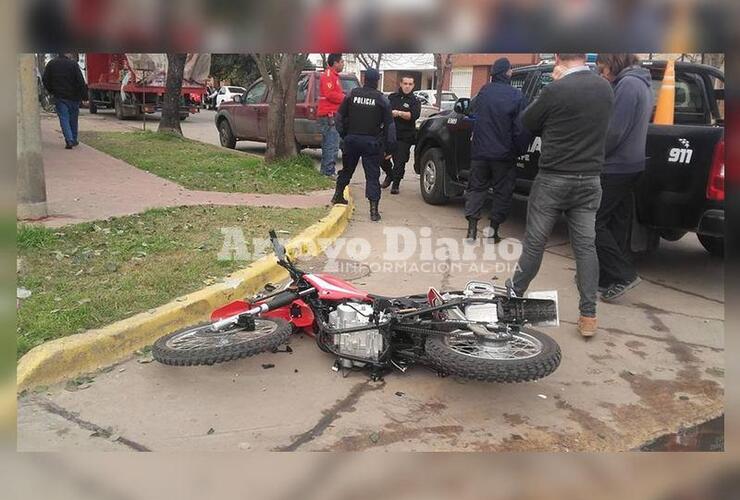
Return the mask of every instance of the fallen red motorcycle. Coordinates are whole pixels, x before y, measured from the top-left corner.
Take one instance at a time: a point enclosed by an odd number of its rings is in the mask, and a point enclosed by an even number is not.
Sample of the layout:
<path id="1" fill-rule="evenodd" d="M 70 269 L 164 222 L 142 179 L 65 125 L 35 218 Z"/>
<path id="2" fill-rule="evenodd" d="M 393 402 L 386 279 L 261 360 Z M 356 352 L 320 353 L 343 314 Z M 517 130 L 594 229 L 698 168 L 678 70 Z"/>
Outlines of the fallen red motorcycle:
<path id="1" fill-rule="evenodd" d="M 491 382 L 518 382 L 536 380 L 554 372 L 561 360 L 560 348 L 552 338 L 530 327 L 537 324 L 552 324 L 558 320 L 557 299 L 516 297 L 511 290 L 483 282 L 470 282 L 463 291 L 439 292 L 431 287 L 428 294 L 394 297 L 370 294 L 339 278 L 325 273 L 306 273 L 297 268 L 287 256 L 275 233 L 271 231 L 270 236 L 278 263 L 289 272 L 291 280 L 286 288 L 249 302 L 240 299 L 214 311 L 210 322 L 186 328 L 158 339 L 153 346 L 153 359 L 168 365 L 208 365 L 236 359 L 275 349 L 287 341 L 292 333 L 302 331 L 315 337 L 318 348 L 336 357 L 335 370 L 368 369 L 374 379 L 394 368 L 403 372 L 412 365 L 422 365 L 434 368 L 438 373 Z"/>

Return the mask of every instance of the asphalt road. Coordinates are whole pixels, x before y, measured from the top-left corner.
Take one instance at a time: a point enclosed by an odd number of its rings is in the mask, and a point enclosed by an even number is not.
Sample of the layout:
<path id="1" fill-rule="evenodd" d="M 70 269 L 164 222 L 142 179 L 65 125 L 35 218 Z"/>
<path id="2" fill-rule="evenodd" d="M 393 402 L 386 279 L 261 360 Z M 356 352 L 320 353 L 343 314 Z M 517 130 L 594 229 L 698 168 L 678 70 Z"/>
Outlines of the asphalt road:
<path id="1" fill-rule="evenodd" d="M 361 371 L 343 376 L 331 370 L 333 359 L 318 349 L 309 338 L 295 337 L 289 342 L 293 352 L 270 353 L 210 367 L 182 368 L 142 362 L 135 357 L 97 376 L 89 388 L 71 392 L 61 385 L 26 395 L 18 401 L 18 450 L 359 450 L 500 451 L 504 450 L 593 451 L 634 449 L 653 438 L 724 413 L 724 328 L 723 261 L 709 256 L 691 234 L 676 242 L 663 242 L 657 253 L 637 261 L 644 282 L 616 304 L 598 304 L 600 331 L 587 342 L 576 333 L 577 293 L 573 280 L 575 265 L 568 242 L 566 225 L 560 223 L 551 237 L 541 271 L 531 288 L 559 290 L 561 325 L 543 330 L 557 340 L 563 351 L 562 365 L 553 375 L 534 383 L 503 385 L 470 382 L 452 377 L 440 378 L 422 367 L 388 374 L 383 381 L 373 382 Z M 460 201 L 437 207 L 426 205 L 420 197 L 417 175 L 409 174 L 398 197 L 385 193 L 381 203 L 382 223 L 370 223 L 362 193 L 361 171 L 352 186 L 358 207 L 344 238 L 361 238 L 371 243 L 370 255 L 361 263 L 346 267 L 337 273 L 376 294 L 395 295 L 426 292 L 429 285 L 444 289 L 462 288 L 469 279 L 504 279 L 512 274 L 511 260 L 488 262 L 478 247 L 476 259 L 451 273 L 438 266 L 425 266 L 424 253 L 417 251 L 398 267 L 384 268 L 384 253 L 390 244 L 384 231 L 411 231 L 417 236 L 432 235 L 428 242 L 435 250 L 443 237 L 460 242 L 466 230 Z M 185 122 L 184 135 L 201 140 L 217 135 L 207 112 Z M 502 228 L 505 235 L 516 239 L 523 235 L 525 204 L 517 201 L 510 219 Z M 519 243 L 509 239 L 502 246 L 515 257 Z M 326 269 L 326 258 L 303 264 L 312 269 Z M 256 153 L 264 147 L 247 143 L 239 148 Z M 342 250 L 339 262 L 349 256 Z"/>

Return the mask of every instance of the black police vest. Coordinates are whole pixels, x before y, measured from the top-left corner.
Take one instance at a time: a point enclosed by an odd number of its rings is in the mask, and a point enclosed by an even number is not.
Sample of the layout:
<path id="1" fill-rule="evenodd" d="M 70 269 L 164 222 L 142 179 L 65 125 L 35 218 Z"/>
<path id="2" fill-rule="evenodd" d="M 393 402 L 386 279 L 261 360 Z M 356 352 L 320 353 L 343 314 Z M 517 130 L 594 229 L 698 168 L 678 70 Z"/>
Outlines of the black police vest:
<path id="1" fill-rule="evenodd" d="M 376 89 L 364 87 L 359 87 L 352 90 L 348 98 L 348 122 L 347 133 L 357 135 L 380 136 L 383 124 L 383 108 L 380 100 L 384 97 L 382 93 Z"/>

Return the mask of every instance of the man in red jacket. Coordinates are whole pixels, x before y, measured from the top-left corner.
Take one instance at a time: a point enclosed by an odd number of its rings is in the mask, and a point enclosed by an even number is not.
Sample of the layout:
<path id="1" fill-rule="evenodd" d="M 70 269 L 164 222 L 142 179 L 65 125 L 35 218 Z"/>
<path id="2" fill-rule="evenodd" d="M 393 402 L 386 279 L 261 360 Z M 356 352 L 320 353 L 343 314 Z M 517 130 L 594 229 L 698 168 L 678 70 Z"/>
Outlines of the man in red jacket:
<path id="1" fill-rule="evenodd" d="M 340 82 L 339 73 L 343 70 L 344 62 L 341 53 L 331 53 L 327 59 L 327 69 L 322 72 L 320 79 L 320 94 L 317 113 L 320 130 L 322 134 L 322 150 L 321 173 L 331 177 L 335 177 L 335 165 L 340 141 L 340 137 L 335 126 L 335 115 L 345 96 Z"/>

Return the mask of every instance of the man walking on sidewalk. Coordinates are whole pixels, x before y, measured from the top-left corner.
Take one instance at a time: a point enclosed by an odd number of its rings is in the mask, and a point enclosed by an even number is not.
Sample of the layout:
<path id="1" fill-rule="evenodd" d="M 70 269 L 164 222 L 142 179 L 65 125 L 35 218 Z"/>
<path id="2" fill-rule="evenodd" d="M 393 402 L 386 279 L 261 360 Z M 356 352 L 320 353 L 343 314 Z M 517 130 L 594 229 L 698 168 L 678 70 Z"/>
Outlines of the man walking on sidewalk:
<path id="1" fill-rule="evenodd" d="M 414 83 L 413 77 L 409 75 L 402 75 L 399 91 L 390 94 L 389 99 L 395 124 L 397 140 L 396 147 L 393 157 L 392 170 L 388 171 L 386 166 L 386 177 L 381 187 L 386 188 L 391 185 L 391 194 L 398 194 L 400 183 L 405 173 L 405 166 L 409 159 L 411 146 L 415 144 L 416 134 L 416 120 L 420 117 L 421 103 L 413 93 Z"/>
<path id="2" fill-rule="evenodd" d="M 81 101 L 86 99 L 88 90 L 78 63 L 72 59 L 73 54 L 60 54 L 47 64 L 42 78 L 42 82 L 47 91 L 54 97 L 56 110 L 65 141 L 65 150 L 78 145 L 78 123 L 79 109 Z"/>
<path id="3" fill-rule="evenodd" d="M 378 71 L 371 68 L 366 71 L 364 85 L 353 89 L 341 105 L 337 113 L 337 129 L 343 140 L 343 168 L 339 173 L 332 204 L 348 204 L 343 195 L 344 190 L 349 184 L 361 157 L 366 179 L 366 196 L 370 204 L 370 220 L 380 221 L 379 204 L 381 193 L 379 178 L 380 174 L 380 162 L 383 155 L 387 159 L 392 153 L 395 147 L 396 139 L 395 125 L 392 117 L 390 103 L 384 94 L 376 89 L 380 76 Z"/>
<path id="4" fill-rule="evenodd" d="M 341 86 L 339 75 L 343 69 L 344 63 L 341 53 L 331 53 L 327 59 L 327 67 L 320 76 L 320 93 L 317 112 L 319 126 L 322 136 L 322 146 L 321 173 L 334 178 L 336 161 L 339 148 L 340 138 L 336 128 L 335 115 L 345 96 Z"/>
<path id="5" fill-rule="evenodd" d="M 514 276 L 507 283 L 518 296 L 522 296 L 539 271 L 546 243 L 559 216 L 564 213 L 567 219 L 571 244 L 576 260 L 578 290 L 580 294 L 578 330 L 585 337 L 594 335 L 597 329 L 596 310 L 599 265 L 595 245 L 595 220 L 601 197 L 600 175 L 603 167 L 606 136 L 614 100 L 614 94 L 608 82 L 588 68 L 585 54 L 558 54 L 553 75 L 555 81 L 544 88 L 537 99 L 523 112 L 522 119 L 524 126 L 534 133 L 541 134 L 542 142 L 539 171 L 530 189 L 522 253 Z"/>
<path id="6" fill-rule="evenodd" d="M 491 236 L 496 244 L 500 241 L 499 227 L 506 219 L 510 211 L 516 176 L 515 158 L 525 149 L 531 135 L 522 127 L 520 116 L 526 104 L 522 91 L 511 86 L 511 65 L 507 57 L 496 60 L 491 68 L 491 81 L 483 86 L 471 103 L 470 113 L 476 116 L 472 134 L 471 159 L 471 172 L 465 195 L 465 215 L 468 222 L 467 241 L 474 241 L 477 236 L 477 225 L 483 208 L 488 198 L 488 188 L 493 187 L 493 197 L 490 218 Z"/>
<path id="7" fill-rule="evenodd" d="M 596 247 L 599 260 L 599 288 L 604 290 L 601 295 L 603 301 L 613 301 L 639 284 L 641 280 L 628 256 L 627 238 L 632 216 L 634 187 L 644 171 L 647 134 L 653 107 L 650 71 L 639 66 L 639 60 L 635 54 L 620 53 L 616 54 L 599 54 L 596 63 L 602 76 L 613 85 L 615 96 L 614 112 L 609 126 L 606 143 L 604 171 L 601 177 L 602 195 L 600 207 L 596 217 Z"/>

